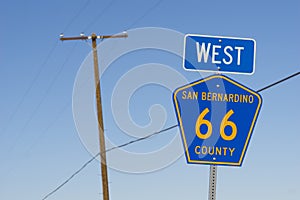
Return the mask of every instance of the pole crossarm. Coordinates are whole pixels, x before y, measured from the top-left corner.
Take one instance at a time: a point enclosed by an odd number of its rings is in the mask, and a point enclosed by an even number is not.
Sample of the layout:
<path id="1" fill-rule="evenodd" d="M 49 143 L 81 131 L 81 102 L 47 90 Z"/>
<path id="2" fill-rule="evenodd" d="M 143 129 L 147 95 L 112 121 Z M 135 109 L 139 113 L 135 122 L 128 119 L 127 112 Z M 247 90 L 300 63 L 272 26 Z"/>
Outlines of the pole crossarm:
<path id="1" fill-rule="evenodd" d="M 113 35 L 96 35 L 94 32 L 92 35 L 88 36 L 86 36 L 82 34 L 79 36 L 70 37 L 66 37 L 62 34 L 60 35 L 60 39 L 61 41 L 76 40 L 86 40 L 93 39 L 93 35 L 94 37 L 95 35 L 96 39 L 100 39 L 117 38 L 127 38 L 128 36 L 127 32 L 122 32 L 124 33 Z"/>

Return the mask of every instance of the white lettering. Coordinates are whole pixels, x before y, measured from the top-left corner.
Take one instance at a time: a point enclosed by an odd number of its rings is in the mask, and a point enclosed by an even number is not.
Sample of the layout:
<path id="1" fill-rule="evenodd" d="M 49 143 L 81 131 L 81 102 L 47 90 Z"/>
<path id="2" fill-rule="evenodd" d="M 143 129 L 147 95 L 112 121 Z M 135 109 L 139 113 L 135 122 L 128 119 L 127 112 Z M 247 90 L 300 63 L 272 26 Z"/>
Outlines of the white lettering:
<path id="1" fill-rule="evenodd" d="M 230 49 L 228 50 L 233 51 L 233 48 L 230 46 L 226 46 L 224 49 L 224 51 L 225 55 L 229 58 L 228 62 L 225 58 L 222 59 L 224 64 L 228 65 L 232 63 L 233 59 L 231 54 L 226 50 Z"/>
<path id="2" fill-rule="evenodd" d="M 205 43 L 203 43 L 201 44 L 201 48 L 200 50 L 199 43 L 200 42 L 196 42 L 197 54 L 198 62 L 201 62 L 202 60 L 202 55 L 204 58 L 204 62 L 207 63 L 209 53 L 211 44 L 212 43 L 208 43 L 207 48 L 205 48 Z"/>
<path id="3" fill-rule="evenodd" d="M 216 60 L 215 57 L 215 56 L 219 55 L 219 53 L 215 51 L 217 50 L 215 49 L 219 49 L 222 47 L 219 45 L 213 45 L 212 54 L 212 63 L 217 64 L 221 64 L 221 61 Z"/>
<path id="4" fill-rule="evenodd" d="M 236 63 L 238 66 L 241 65 L 241 58 L 242 52 L 244 49 L 244 47 L 238 46 L 234 47 L 230 46 L 225 46 L 224 48 L 220 45 L 212 45 L 211 43 L 207 43 L 203 42 L 202 43 L 196 42 L 197 58 L 198 62 L 202 62 L 207 63 L 210 55 L 211 55 L 211 60 L 212 64 L 218 64 L 225 63 L 223 64 L 228 65 L 232 64 L 235 59 L 236 59 Z M 220 59 L 220 51 L 224 51 L 224 57 Z M 232 54 L 235 50 L 237 54 L 236 58 Z M 221 55 L 223 55 L 222 52 Z"/>
<path id="5" fill-rule="evenodd" d="M 240 62 L 241 50 L 244 50 L 244 47 L 236 47 L 234 48 L 238 51 L 237 60 L 237 65 L 240 65 Z"/>

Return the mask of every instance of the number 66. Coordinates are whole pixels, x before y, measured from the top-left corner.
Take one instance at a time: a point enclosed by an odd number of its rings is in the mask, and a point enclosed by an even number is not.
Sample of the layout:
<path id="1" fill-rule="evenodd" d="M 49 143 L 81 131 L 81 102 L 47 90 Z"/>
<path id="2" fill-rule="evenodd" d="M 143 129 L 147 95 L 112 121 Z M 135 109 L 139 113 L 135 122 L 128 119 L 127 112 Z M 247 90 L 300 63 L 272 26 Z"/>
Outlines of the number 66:
<path id="1" fill-rule="evenodd" d="M 221 138 L 227 141 L 231 141 L 232 140 L 236 137 L 237 133 L 237 128 L 235 123 L 231 121 L 228 120 L 231 115 L 235 113 L 234 112 L 231 108 L 231 110 L 229 110 L 223 118 L 221 122 L 220 129 L 220 134 Z M 203 118 L 209 111 L 209 109 L 207 108 L 203 110 L 198 117 L 195 126 L 195 131 L 197 136 L 201 139 L 206 139 L 210 137 L 212 133 L 212 126 L 211 122 Z M 230 135 L 226 135 L 225 132 L 225 128 L 226 126 L 230 126 L 232 130 L 231 134 Z M 207 130 L 206 133 L 201 133 L 200 127 L 201 125 L 205 125 L 207 126 Z"/>

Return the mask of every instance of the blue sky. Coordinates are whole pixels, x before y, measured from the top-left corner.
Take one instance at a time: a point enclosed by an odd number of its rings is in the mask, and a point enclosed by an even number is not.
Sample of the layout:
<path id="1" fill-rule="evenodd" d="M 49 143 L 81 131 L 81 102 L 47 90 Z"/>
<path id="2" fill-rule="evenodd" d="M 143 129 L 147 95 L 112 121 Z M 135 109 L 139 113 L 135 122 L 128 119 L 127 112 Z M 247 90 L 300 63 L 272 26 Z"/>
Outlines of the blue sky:
<path id="1" fill-rule="evenodd" d="M 163 0 L 139 1 L 135 0 L 123 1 L 118 0 L 46 1 L 27 0 L 23 1 L 12 0 L 3 2 L 0 11 L 1 36 L 0 41 L 0 83 L 1 87 L 0 122 L 0 199 L 40 199 L 67 178 L 92 156 L 82 141 L 81 135 L 76 128 L 72 108 L 72 94 L 81 69 L 89 63 L 91 47 L 89 41 L 59 42 L 59 35 L 62 31 L 67 36 L 79 35 L 83 31 L 87 34 L 94 32 L 98 34 L 114 34 L 126 30 L 133 33 L 135 28 L 158 27 L 170 29 L 182 34 L 186 33 L 254 38 L 257 43 L 256 72 L 252 75 L 227 75 L 254 90 L 259 89 L 282 78 L 299 71 L 300 33 L 299 25 L 300 11 L 300 2 L 295 0 L 263 1 L 258 0 L 243 2 L 235 0 L 223 1 L 179 1 Z M 298 185 L 300 174 L 298 168 L 300 164 L 298 142 L 300 138 L 298 132 L 300 119 L 299 110 L 299 90 L 300 78 L 296 77 L 261 93 L 264 102 L 242 167 L 218 167 L 217 199 L 272 199 L 277 200 L 282 199 L 293 200 L 298 199 L 300 192 Z M 131 174 L 109 168 L 109 175 L 111 199 L 189 199 L 207 199 L 209 167 L 204 165 L 188 165 L 183 155 L 177 161 L 165 168 L 151 173 Z M 165 64 L 189 81 L 193 81 L 210 74 L 183 71 L 180 57 L 156 50 L 143 49 L 139 51 L 129 53 L 116 60 L 105 72 L 102 78 L 104 114 L 106 132 L 114 143 L 121 144 L 135 138 L 123 133 L 114 120 L 111 108 L 111 95 L 114 88 L 124 75 L 137 66 L 150 63 Z M 128 108 L 134 121 L 142 126 L 149 124 L 148 110 L 152 105 L 160 104 L 165 108 L 166 120 L 163 128 L 177 124 L 171 97 L 172 93 L 169 89 L 156 84 L 141 87 L 133 95 Z M 66 199 L 102 199 L 101 192 L 99 162 L 94 161 L 82 172 L 49 199 L 53 200 Z M 179 133 L 177 128 L 145 141 L 127 146 L 125 150 L 143 153 L 159 149 L 170 142 Z M 115 41 L 113 48 L 117 48 L 126 41 Z M 101 50 L 114 52 L 114 49 L 106 48 L 104 41 Z M 142 165 L 143 160 L 132 165 Z M 160 40 L 169 40 L 163 36 Z M 139 78 L 148 78 L 147 74 Z M 91 145 L 97 146 L 97 141 Z M 140 133 L 147 134 L 147 130 Z"/>

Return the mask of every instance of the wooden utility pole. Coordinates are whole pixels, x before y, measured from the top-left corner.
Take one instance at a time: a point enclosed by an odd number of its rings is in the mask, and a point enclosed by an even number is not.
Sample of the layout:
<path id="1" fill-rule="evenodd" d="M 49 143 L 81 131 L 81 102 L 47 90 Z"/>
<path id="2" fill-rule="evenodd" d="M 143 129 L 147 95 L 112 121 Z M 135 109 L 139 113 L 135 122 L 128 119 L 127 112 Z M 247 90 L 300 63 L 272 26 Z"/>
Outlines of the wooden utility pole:
<path id="1" fill-rule="evenodd" d="M 127 33 L 125 31 L 123 34 L 113 35 L 97 35 L 94 33 L 90 36 L 86 36 L 82 34 L 80 36 L 74 37 L 65 37 L 61 34 L 60 40 L 62 41 L 69 40 L 87 40 L 91 39 L 92 41 L 93 58 L 94 64 L 94 74 L 96 93 L 96 101 L 97 111 L 98 127 L 99 141 L 100 147 L 101 169 L 102 184 L 103 194 L 103 200 L 109 200 L 108 178 L 107 170 L 106 153 L 105 142 L 104 131 L 103 114 L 102 109 L 101 94 L 101 90 L 99 74 L 99 68 L 97 50 L 97 44 L 96 40 L 98 39 L 117 38 L 124 38 L 128 37 Z"/>

